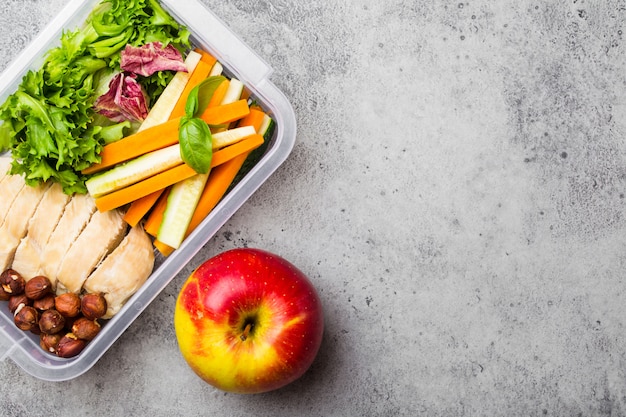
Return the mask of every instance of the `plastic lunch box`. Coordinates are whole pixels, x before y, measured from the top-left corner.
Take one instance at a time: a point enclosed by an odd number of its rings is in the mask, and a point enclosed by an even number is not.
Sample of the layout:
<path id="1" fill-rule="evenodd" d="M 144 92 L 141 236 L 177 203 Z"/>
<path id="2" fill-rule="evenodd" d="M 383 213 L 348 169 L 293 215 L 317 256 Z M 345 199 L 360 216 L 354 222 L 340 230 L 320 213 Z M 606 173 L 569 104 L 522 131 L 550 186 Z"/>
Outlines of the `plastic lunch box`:
<path id="1" fill-rule="evenodd" d="M 276 124 L 274 135 L 263 158 L 230 192 L 204 221 L 183 243 L 180 248 L 167 258 L 157 257 L 153 273 L 144 285 L 126 304 L 121 311 L 106 323 L 99 334 L 77 357 L 66 359 L 53 356 L 40 349 L 38 336 L 20 330 L 14 325 L 12 315 L 4 303 L 0 303 L 0 361 L 10 359 L 30 374 L 40 379 L 51 381 L 60 381 L 72 379 L 88 371 L 141 313 L 203 246 L 285 160 L 293 148 L 296 135 L 296 124 L 294 111 L 284 94 L 269 80 L 272 68 L 252 50 L 216 16 L 196 0 L 161 0 L 161 4 L 178 22 L 190 29 L 192 43 L 212 53 L 222 64 L 227 75 L 236 77 L 246 85 L 251 93 L 272 116 Z M 45 52 L 59 43 L 63 30 L 78 28 L 100 0 L 71 0 L 59 14 L 0 76 L 0 102 L 4 102 L 8 95 L 15 91 L 25 73 L 30 69 L 40 68 Z"/>

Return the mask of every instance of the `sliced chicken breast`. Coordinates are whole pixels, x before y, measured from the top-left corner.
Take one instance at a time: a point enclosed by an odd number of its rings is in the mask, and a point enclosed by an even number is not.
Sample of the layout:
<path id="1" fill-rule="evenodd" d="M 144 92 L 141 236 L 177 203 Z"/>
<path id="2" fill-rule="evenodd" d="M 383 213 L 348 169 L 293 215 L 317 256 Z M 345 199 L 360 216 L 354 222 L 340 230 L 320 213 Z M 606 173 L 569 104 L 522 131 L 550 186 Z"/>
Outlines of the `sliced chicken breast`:
<path id="1" fill-rule="evenodd" d="M 154 251 L 150 237 L 141 227 L 137 226 L 132 228 L 116 249 L 106 257 L 84 283 L 84 289 L 88 292 L 103 293 L 108 305 L 108 309 L 104 318 L 109 318 L 118 312 L 125 303 L 145 282 L 152 272 L 154 265 Z"/>
<path id="2" fill-rule="evenodd" d="M 112 251 L 116 248 L 126 234 L 127 224 L 123 219 L 123 213 L 118 209 L 104 212 L 96 211 L 86 226 L 64 256 L 57 273 L 57 292 L 67 291 L 76 293 L 80 292 L 85 281 L 100 262 Z"/>
<path id="3" fill-rule="evenodd" d="M 45 247 L 58 223 L 71 197 L 64 193 L 60 184 L 54 182 L 46 192 L 33 216 L 28 223 L 28 229 L 26 235 L 21 241 L 16 251 L 13 263 L 12 268 L 17 271 L 27 280 L 43 273 L 41 269 L 41 262 Z"/>
<path id="4" fill-rule="evenodd" d="M 10 208 L 8 215 L 0 228 L 0 270 L 3 271 L 7 269 L 11 266 L 16 250 L 21 240 L 26 234 L 28 226 L 28 222 L 36 210 L 50 184 L 46 184 L 37 187 L 25 186 L 21 189 Z"/>
<path id="5" fill-rule="evenodd" d="M 56 280 L 59 267 L 63 258 L 80 233 L 85 227 L 96 210 L 95 201 L 90 195 L 75 194 L 67 205 L 57 225 L 49 239 L 41 258 L 41 273 L 49 278 L 54 288 L 56 288 Z"/>
<path id="6" fill-rule="evenodd" d="M 7 175 L 0 183 L 0 224 L 3 224 L 15 199 L 21 190 L 26 186 L 23 178 L 19 175 Z"/>

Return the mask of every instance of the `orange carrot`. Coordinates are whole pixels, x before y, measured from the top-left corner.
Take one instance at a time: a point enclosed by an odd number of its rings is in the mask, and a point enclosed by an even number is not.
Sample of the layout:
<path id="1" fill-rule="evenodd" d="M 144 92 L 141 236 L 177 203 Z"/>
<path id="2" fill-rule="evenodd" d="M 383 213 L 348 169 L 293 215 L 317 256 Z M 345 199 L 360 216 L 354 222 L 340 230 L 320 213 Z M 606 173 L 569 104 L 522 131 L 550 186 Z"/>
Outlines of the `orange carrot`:
<path id="1" fill-rule="evenodd" d="M 91 174 L 125 161 L 135 158 L 148 152 L 163 148 L 178 143 L 178 131 L 180 122 L 180 118 L 176 118 L 162 124 L 154 126 L 107 145 L 103 147 L 101 154 L 101 162 L 92 165 L 81 172 L 84 174 Z"/>
<path id="2" fill-rule="evenodd" d="M 190 166 L 183 164 L 155 175 L 137 183 L 105 195 L 96 199 L 95 204 L 99 211 L 103 212 L 118 208 L 147 195 L 197 174 Z"/>
<path id="3" fill-rule="evenodd" d="M 211 168 L 214 168 L 242 154 L 253 150 L 262 145 L 264 141 L 263 135 L 258 134 L 253 134 L 234 144 L 221 149 L 215 152 L 212 157 L 211 164 Z"/>
<path id="4" fill-rule="evenodd" d="M 239 127 L 250 126 L 254 127 L 255 131 L 258 133 L 263 122 L 265 116 L 265 112 L 256 108 L 250 107 L 250 113 L 239 121 L 238 125 Z"/>
<path id="5" fill-rule="evenodd" d="M 185 108 L 188 97 L 192 89 L 198 85 L 202 81 L 206 79 L 213 65 L 201 60 L 197 65 L 190 77 L 170 116 L 171 119 L 185 115 Z"/>
<path id="6" fill-rule="evenodd" d="M 224 97 L 230 85 L 230 80 L 226 79 L 217 87 L 212 96 L 207 106 L 207 108 L 215 107 L 219 105 Z"/>
<path id="7" fill-rule="evenodd" d="M 149 234 L 155 237 L 157 236 L 163 217 L 165 210 L 167 206 L 167 202 L 169 193 L 169 187 L 162 194 L 159 198 L 156 204 L 144 224 L 144 230 Z"/>
<path id="8" fill-rule="evenodd" d="M 205 62 L 206 63 L 211 67 L 217 62 L 217 59 L 212 55 L 208 52 L 199 48 L 195 48 L 194 50 L 201 55 L 201 61 Z"/>
<path id="9" fill-rule="evenodd" d="M 202 119 L 209 125 L 215 125 L 226 124 L 242 118 L 249 114 L 249 108 L 246 100 L 239 100 L 232 103 L 207 108 L 200 117 Z"/>
<path id="10" fill-rule="evenodd" d="M 164 190 L 161 189 L 154 192 L 134 201 L 133 201 L 123 218 L 130 226 L 135 227 L 139 222 L 150 210 L 155 204 L 163 192 Z"/>

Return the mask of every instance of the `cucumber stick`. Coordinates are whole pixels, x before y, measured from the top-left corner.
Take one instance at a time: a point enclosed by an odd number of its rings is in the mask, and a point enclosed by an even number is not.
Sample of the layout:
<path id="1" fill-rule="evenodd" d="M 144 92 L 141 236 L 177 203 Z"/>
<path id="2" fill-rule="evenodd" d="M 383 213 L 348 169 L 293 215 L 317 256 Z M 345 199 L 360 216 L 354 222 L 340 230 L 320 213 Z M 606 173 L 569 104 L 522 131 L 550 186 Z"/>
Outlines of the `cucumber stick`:
<path id="1" fill-rule="evenodd" d="M 183 240 L 190 222 L 208 179 L 208 173 L 206 174 L 198 174 L 188 179 L 175 184 L 171 188 L 167 201 L 167 204 L 157 236 L 159 241 L 175 249 L 179 247 Z"/>
<path id="2" fill-rule="evenodd" d="M 159 98 L 154 104 L 147 117 L 138 129 L 140 131 L 167 121 L 177 102 L 180 96 L 184 90 L 188 82 L 190 77 L 201 58 L 200 54 L 194 51 L 190 51 L 185 60 L 185 65 L 187 68 L 187 72 L 181 71 L 177 72 L 167 86 Z"/>
<path id="3" fill-rule="evenodd" d="M 212 134 L 212 148 L 214 151 L 233 144 L 240 141 L 245 138 L 256 133 L 254 127 L 250 126 L 244 126 L 223 131 Z"/>
<path id="4" fill-rule="evenodd" d="M 177 144 L 151 152 L 125 163 L 118 165 L 113 168 L 92 177 L 86 181 L 86 186 L 90 195 L 96 198 L 130 185 L 183 163 L 180 153 L 180 144 Z"/>
<path id="5" fill-rule="evenodd" d="M 221 63 L 218 60 L 213 66 L 209 74 L 209 76 L 216 76 L 221 75 L 223 71 L 223 67 Z"/>
<path id="6" fill-rule="evenodd" d="M 240 99 L 244 88 L 244 84 L 239 80 L 231 77 L 228 88 L 220 104 L 221 105 L 229 104 L 234 102 Z"/>

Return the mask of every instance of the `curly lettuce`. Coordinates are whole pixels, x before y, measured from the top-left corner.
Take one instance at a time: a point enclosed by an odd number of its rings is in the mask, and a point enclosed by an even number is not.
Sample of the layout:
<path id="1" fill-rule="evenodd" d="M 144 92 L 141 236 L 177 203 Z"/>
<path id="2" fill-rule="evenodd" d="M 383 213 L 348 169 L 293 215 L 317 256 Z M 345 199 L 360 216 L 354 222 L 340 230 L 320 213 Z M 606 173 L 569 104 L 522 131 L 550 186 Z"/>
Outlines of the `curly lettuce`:
<path id="1" fill-rule="evenodd" d="M 41 69 L 28 71 L 16 91 L 0 107 L 0 151 L 10 150 L 13 158 L 11 173 L 23 175 L 28 185 L 36 185 L 51 180 L 60 183 L 67 194 L 86 193 L 85 176 L 80 171 L 101 160 L 99 156 L 104 144 L 121 138 L 130 124 L 124 121 L 116 124 L 97 116 L 93 106 L 104 83 L 109 84 L 111 70 L 119 70 L 120 52 L 128 45 L 137 46 L 157 41 L 165 45 L 172 45 L 182 52 L 190 47 L 188 30 L 174 20 L 160 5 L 157 0 L 103 0 L 92 12 L 82 28 L 62 33 L 60 45 L 47 52 Z M 173 76 L 172 72 L 160 71 L 139 80 L 150 101 L 155 102 Z"/>

